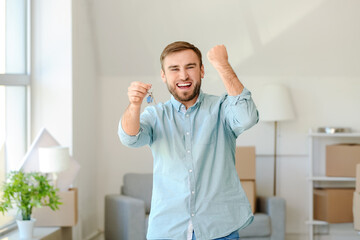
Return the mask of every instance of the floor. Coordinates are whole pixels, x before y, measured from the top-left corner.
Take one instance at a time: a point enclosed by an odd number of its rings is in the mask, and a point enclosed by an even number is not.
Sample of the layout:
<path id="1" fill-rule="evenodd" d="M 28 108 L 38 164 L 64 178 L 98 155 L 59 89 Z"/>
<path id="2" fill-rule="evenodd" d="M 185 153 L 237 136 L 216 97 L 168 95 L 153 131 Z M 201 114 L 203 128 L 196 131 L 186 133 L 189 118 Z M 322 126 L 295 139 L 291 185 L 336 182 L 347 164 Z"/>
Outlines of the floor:
<path id="1" fill-rule="evenodd" d="M 91 239 L 92 240 L 105 240 L 104 234 L 102 234 L 96 237 Z"/>
<path id="2" fill-rule="evenodd" d="M 360 235 L 358 236 L 345 236 L 337 235 L 339 236 L 329 235 L 318 235 L 313 238 L 315 240 L 358 240 L 360 239 Z M 290 235 L 286 235 L 286 240 L 307 240 L 310 238 L 306 235 L 302 235 L 298 234 L 294 235 L 295 234 L 288 234 Z"/>
<path id="3" fill-rule="evenodd" d="M 319 235 L 314 237 L 314 240 L 360 240 L 360 235 L 358 234 L 352 234 L 348 235 L 348 234 L 346 235 Z M 304 240 L 308 239 L 308 236 L 306 235 L 294 234 L 287 234 L 286 236 L 286 240 Z M 97 237 L 92 239 L 93 240 L 105 240 L 105 238 L 103 234 L 101 234 L 101 235 Z"/>
<path id="4" fill-rule="evenodd" d="M 313 240 L 360 240 L 360 236 L 359 232 L 355 231 L 352 224 L 347 223 L 343 224 L 339 223 L 341 224 L 330 224 L 330 226 L 324 226 L 323 229 L 318 228 L 318 231 L 324 233 L 322 234 L 316 234 L 313 238 Z M 287 234 L 286 236 L 286 240 L 308 240 L 309 238 L 308 234 Z"/>
<path id="5" fill-rule="evenodd" d="M 344 224 L 332 224 L 327 228 L 322 229 L 323 234 L 319 234 L 314 236 L 313 240 L 360 240 L 360 232 L 355 231 L 352 224 L 346 224 L 348 223 Z M 308 234 L 286 234 L 285 240 L 308 240 L 309 238 Z M 105 240 L 104 234 L 103 233 L 98 236 L 90 240 Z"/>

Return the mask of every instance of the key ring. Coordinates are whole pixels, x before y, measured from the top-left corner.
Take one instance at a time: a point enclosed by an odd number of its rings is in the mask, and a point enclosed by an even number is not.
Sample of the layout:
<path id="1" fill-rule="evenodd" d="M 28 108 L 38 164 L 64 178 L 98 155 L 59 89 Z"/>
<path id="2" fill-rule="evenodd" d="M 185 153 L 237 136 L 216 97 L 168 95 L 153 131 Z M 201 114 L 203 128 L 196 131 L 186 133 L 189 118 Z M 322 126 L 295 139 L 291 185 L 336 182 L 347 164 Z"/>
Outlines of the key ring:
<path id="1" fill-rule="evenodd" d="M 152 103 L 153 101 L 156 105 L 156 102 L 153 94 L 153 90 L 151 88 L 148 92 L 149 95 L 148 95 L 146 99 L 148 104 Z"/>

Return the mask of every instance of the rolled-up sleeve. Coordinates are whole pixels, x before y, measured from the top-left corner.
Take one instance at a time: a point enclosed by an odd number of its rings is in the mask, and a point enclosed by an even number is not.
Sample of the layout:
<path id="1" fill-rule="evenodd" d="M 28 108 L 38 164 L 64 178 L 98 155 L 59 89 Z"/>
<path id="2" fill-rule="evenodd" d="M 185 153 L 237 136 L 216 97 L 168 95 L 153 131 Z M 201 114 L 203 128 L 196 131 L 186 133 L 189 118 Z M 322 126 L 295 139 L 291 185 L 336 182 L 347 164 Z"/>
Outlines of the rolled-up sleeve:
<path id="1" fill-rule="evenodd" d="M 244 88 L 241 94 L 234 96 L 225 96 L 225 99 L 223 103 L 224 117 L 226 123 L 237 138 L 240 134 L 244 131 L 250 128 L 257 123 L 259 119 L 259 115 L 256 106 L 251 97 L 251 92 Z"/>
<path id="2" fill-rule="evenodd" d="M 140 129 L 137 135 L 129 135 L 124 131 L 122 127 L 121 120 L 119 121 L 118 130 L 118 135 L 122 144 L 126 146 L 135 148 L 143 146 L 151 143 L 152 139 L 152 128 L 150 123 L 151 121 L 151 115 L 150 113 L 146 108 L 142 114 L 141 113 L 140 120 Z"/>

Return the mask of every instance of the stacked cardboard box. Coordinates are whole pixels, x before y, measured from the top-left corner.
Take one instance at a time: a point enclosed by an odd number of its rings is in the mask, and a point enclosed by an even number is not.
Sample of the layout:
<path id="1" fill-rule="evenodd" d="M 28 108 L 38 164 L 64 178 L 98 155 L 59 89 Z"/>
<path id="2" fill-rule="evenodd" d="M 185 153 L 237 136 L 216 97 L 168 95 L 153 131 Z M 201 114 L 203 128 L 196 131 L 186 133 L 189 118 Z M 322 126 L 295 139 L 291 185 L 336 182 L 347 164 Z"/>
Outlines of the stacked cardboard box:
<path id="1" fill-rule="evenodd" d="M 326 176 L 337 177 L 355 177 L 356 173 L 355 171 L 356 165 L 360 163 L 360 144 L 337 144 L 333 145 L 326 145 Z"/>
<path id="2" fill-rule="evenodd" d="M 256 209 L 256 193 L 255 180 L 241 180 L 241 183 L 244 190 L 249 201 L 251 205 L 252 212 L 254 213 Z"/>
<path id="3" fill-rule="evenodd" d="M 353 208 L 353 203 L 358 196 L 354 193 L 354 188 L 346 189 L 342 188 L 326 188 L 322 189 L 318 189 L 314 190 L 314 219 L 326 221 L 330 223 L 341 223 L 352 222 L 354 221 Z M 326 145 L 326 176 L 333 177 L 356 177 L 356 165 L 360 163 L 360 144 L 348 144 L 340 143 L 342 144 Z"/>
<path id="4" fill-rule="evenodd" d="M 76 226 L 78 219 L 78 192 L 77 188 L 72 188 L 65 192 L 59 192 L 60 201 L 63 203 L 60 205 L 58 210 L 54 211 L 48 207 L 38 208 L 34 209 L 33 216 L 36 220 L 35 224 L 36 226 L 45 227 L 56 226 L 67 227 Z"/>
<path id="5" fill-rule="evenodd" d="M 353 198 L 353 209 L 354 225 L 354 229 L 360 231 L 360 164 L 357 164 L 356 167 L 356 186 Z"/>
<path id="6" fill-rule="evenodd" d="M 342 223 L 353 222 L 352 205 L 354 188 L 347 189 L 345 188 L 325 188 L 321 189 L 314 189 L 314 219 L 319 220 L 326 221 L 329 223 Z"/>
<path id="7" fill-rule="evenodd" d="M 235 166 L 243 188 L 251 205 L 252 211 L 255 212 L 256 210 L 256 181 L 255 183 L 256 175 L 256 162 L 255 147 L 251 146 L 249 147 L 237 147 L 235 156 L 236 162 Z"/>

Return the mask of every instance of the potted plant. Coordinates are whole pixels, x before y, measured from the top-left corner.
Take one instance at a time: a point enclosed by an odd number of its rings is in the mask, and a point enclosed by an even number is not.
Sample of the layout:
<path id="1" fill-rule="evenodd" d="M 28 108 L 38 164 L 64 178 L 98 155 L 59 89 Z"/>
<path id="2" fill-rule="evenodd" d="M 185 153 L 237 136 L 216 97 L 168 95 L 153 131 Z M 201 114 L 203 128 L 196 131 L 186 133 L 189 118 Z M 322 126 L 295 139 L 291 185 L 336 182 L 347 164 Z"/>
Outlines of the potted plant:
<path id="1" fill-rule="evenodd" d="M 38 172 L 26 173 L 22 171 L 13 171 L 9 173 L 7 180 L 2 187 L 3 196 L 0 199 L 0 211 L 4 214 L 10 209 L 16 206 L 19 212 L 21 212 L 21 219 L 17 220 L 20 236 L 20 238 L 32 238 L 33 227 L 36 219 L 31 219 L 32 211 L 34 207 L 39 207 L 48 206 L 53 210 L 57 210 L 59 205 L 62 204 L 58 195 L 57 196 L 58 189 L 50 184 L 46 176 Z M 24 228 L 28 230 L 23 231 L 23 225 L 28 226 Z"/>

